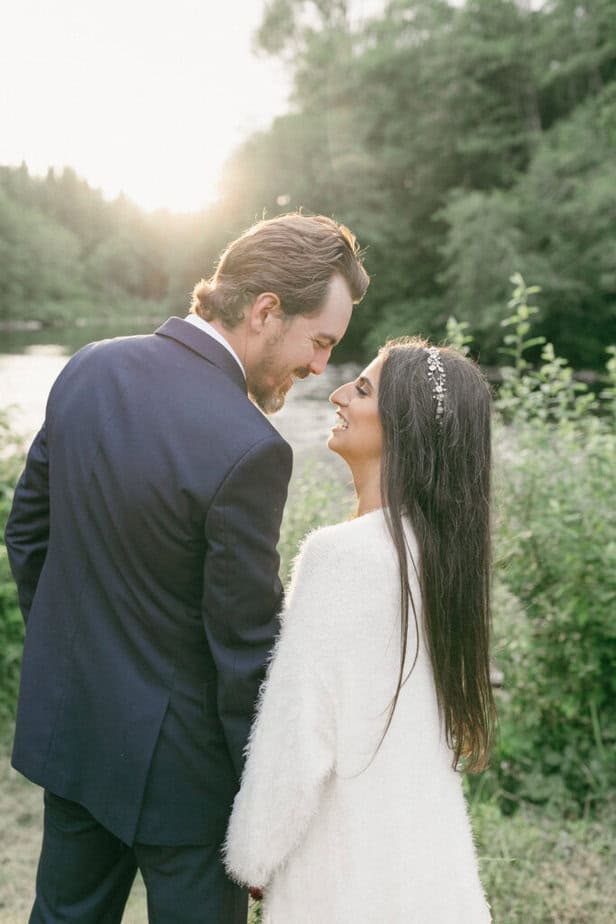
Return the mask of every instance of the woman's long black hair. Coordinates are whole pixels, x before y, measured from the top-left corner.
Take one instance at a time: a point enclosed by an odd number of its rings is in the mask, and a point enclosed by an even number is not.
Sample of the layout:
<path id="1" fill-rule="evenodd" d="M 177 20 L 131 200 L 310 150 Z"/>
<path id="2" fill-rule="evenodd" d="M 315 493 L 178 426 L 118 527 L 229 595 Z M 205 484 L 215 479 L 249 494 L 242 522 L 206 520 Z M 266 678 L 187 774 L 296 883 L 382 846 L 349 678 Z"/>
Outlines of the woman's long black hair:
<path id="1" fill-rule="evenodd" d="M 428 376 L 428 344 L 419 338 L 402 338 L 385 344 L 377 398 L 384 439 L 381 484 L 384 513 L 399 561 L 401 605 L 401 660 L 397 685 L 383 737 L 390 726 L 403 683 L 415 664 L 418 648 L 409 667 L 406 655 L 410 609 L 414 616 L 418 640 L 424 637 L 432 663 L 437 698 L 446 738 L 453 752 L 454 768 L 461 762 L 470 773 L 482 770 L 487 761 L 494 726 L 494 707 L 489 670 L 491 539 L 490 508 L 491 456 L 491 406 L 489 388 L 476 364 L 451 348 L 439 348 L 438 353 L 444 373 L 445 389 L 441 416 L 438 412 L 433 379 Z M 423 616 L 421 632 L 409 577 L 409 564 L 417 570 L 422 601 Z M 408 517 L 418 542 L 419 562 L 413 562 L 405 535 L 404 516 Z"/>

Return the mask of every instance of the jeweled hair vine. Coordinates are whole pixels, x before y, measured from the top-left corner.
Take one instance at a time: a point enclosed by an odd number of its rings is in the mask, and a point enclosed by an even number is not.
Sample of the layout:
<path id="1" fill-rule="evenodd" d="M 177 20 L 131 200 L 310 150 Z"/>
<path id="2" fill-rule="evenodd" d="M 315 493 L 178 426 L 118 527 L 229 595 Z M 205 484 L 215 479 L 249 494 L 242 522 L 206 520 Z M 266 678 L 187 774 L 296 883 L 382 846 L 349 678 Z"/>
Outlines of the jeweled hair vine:
<path id="1" fill-rule="evenodd" d="M 435 412 L 437 421 L 441 426 L 444 412 L 446 393 L 447 393 L 446 382 L 446 374 L 439 350 L 436 346 L 423 348 L 428 357 L 427 362 L 428 370 L 427 375 L 432 387 L 432 394 L 436 405 Z"/>

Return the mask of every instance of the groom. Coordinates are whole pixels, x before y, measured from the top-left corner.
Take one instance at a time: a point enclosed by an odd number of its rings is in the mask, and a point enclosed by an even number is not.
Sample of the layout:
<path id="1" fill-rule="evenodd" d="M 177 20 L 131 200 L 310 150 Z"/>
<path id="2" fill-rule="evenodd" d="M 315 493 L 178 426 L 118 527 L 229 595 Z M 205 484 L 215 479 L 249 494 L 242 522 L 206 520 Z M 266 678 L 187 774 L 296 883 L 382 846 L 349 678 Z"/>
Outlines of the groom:
<path id="1" fill-rule="evenodd" d="M 13 758 L 14 768 L 45 788 L 45 825 L 31 924 L 94 924 L 119 922 L 137 867 L 145 878 L 150 924 L 245 924 L 247 894 L 225 877 L 219 850 L 239 780 L 256 695 L 276 632 L 281 598 L 276 547 L 292 462 L 291 450 L 255 404 L 268 414 L 280 408 L 295 379 L 322 372 L 369 283 L 352 234 L 328 218 L 293 214 L 259 223 L 227 247 L 211 280 L 196 285 L 188 318 L 170 318 L 154 334 L 91 343 L 69 361 L 50 392 L 45 423 L 31 447 L 6 528 L 5 539 L 27 627 Z"/>

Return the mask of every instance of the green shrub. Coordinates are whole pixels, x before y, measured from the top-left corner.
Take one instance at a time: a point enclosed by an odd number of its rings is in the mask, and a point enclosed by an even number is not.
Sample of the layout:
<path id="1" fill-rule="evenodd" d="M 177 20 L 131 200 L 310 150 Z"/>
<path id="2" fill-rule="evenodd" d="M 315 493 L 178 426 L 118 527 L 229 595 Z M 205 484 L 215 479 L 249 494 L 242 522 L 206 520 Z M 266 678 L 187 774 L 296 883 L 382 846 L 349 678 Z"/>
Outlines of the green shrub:
<path id="1" fill-rule="evenodd" d="M 501 518 L 498 539 L 501 578 L 525 610 L 516 624 L 497 623 L 500 647 L 497 657 L 506 679 L 500 710 L 500 766 L 505 788 L 531 800 L 555 798 L 560 787 L 581 804 L 605 794 L 616 784 L 616 555 L 616 509 L 615 505 L 616 437 L 595 418 L 572 426 L 530 421 L 515 428 L 515 446 L 501 475 Z"/>
<path id="2" fill-rule="evenodd" d="M 608 794 L 616 784 L 616 509 L 616 433 L 614 427 L 615 364 L 612 350 L 607 385 L 599 401 L 574 379 L 566 362 L 555 356 L 550 344 L 543 344 L 542 365 L 533 371 L 527 363 L 524 352 L 538 340 L 528 336 L 533 308 L 526 303 L 530 291 L 517 275 L 513 317 L 505 323 L 513 330 L 506 341 L 515 365 L 506 370 L 497 406 L 507 424 L 496 428 L 498 525 L 497 534 L 498 577 L 511 595 L 495 607 L 496 658 L 506 681 L 498 697 L 500 735 L 496 754 L 498 785 L 504 798 L 553 803 L 576 812 Z"/>
<path id="3" fill-rule="evenodd" d="M 18 605 L 16 588 L 10 571 L 6 548 L 3 541 L 0 550 L 0 737 L 4 737 L 14 716 L 19 678 L 19 671 L 23 641 L 23 621 Z M 23 449 L 9 427 L 6 413 L 0 413 L 0 530 L 4 540 L 4 525 L 9 512 L 15 483 L 23 461 Z"/>

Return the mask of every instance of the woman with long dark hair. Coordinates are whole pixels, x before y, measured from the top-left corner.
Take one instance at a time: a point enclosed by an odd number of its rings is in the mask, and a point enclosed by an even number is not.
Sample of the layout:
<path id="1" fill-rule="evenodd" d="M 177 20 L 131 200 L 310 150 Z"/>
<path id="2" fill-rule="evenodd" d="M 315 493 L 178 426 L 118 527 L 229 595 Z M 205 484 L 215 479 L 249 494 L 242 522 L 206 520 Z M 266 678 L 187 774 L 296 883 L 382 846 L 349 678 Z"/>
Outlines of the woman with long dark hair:
<path id="1" fill-rule="evenodd" d="M 495 714 L 489 675 L 490 594 L 490 394 L 480 370 L 461 353 L 414 338 L 389 342 L 359 377 L 331 394 L 339 417 L 328 444 L 351 468 L 358 502 L 356 519 L 312 532 L 298 557 L 277 644 L 261 694 L 240 792 L 236 798 L 225 846 L 229 874 L 244 884 L 265 889 L 264 920 L 268 924 L 480 924 L 491 920 L 479 879 L 471 831 L 462 792 L 460 770 L 479 772 L 487 762 Z"/>

